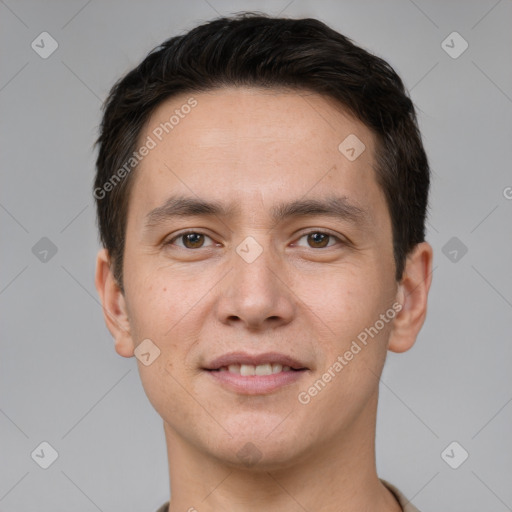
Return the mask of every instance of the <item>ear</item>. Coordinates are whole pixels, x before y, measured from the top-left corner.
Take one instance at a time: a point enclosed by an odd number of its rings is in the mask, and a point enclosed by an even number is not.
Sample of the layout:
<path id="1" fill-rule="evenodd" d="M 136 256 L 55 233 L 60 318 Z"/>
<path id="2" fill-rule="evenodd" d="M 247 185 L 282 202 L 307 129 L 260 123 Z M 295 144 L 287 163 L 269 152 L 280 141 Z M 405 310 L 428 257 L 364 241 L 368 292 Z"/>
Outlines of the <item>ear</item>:
<path id="1" fill-rule="evenodd" d="M 106 249 L 101 249 L 97 255 L 95 283 L 102 304 L 104 317 L 107 327 L 114 339 L 115 343 L 115 349 L 120 356 L 127 357 L 132 357 L 134 354 L 134 344 L 131 336 L 129 318 L 127 311 L 125 298 L 113 274 L 109 254 Z"/>
<path id="2" fill-rule="evenodd" d="M 407 258 L 402 279 L 399 284 L 396 299 L 403 307 L 394 319 L 393 326 L 389 341 L 388 350 L 398 353 L 405 352 L 412 347 L 425 320 L 427 308 L 427 300 L 432 278 L 432 269 L 433 251 L 431 246 L 426 241 L 416 245 Z"/>

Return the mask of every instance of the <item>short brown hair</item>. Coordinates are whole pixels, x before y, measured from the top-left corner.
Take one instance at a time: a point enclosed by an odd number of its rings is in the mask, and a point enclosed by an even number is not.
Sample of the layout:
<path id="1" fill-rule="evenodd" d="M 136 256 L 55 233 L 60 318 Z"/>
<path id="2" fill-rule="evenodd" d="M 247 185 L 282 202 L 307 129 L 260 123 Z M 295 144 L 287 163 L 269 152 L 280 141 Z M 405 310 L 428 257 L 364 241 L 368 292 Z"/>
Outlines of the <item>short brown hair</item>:
<path id="1" fill-rule="evenodd" d="M 430 177 L 429 166 L 418 129 L 414 107 L 399 77 L 389 64 L 354 44 L 347 38 L 316 19 L 272 18 L 262 14 L 246 12 L 232 17 L 222 17 L 198 26 L 184 35 L 173 37 L 151 51 L 143 61 L 114 85 L 104 105 L 104 113 L 97 142 L 99 150 L 94 188 L 101 241 L 109 252 L 116 280 L 123 290 L 123 258 L 127 215 L 133 172 L 124 173 L 121 180 L 119 172 L 132 156 L 143 127 L 156 108 L 165 100 L 180 93 L 205 91 L 227 86 L 255 86 L 269 88 L 288 88 L 308 91 L 331 97 L 373 131 L 377 139 L 376 164 L 377 182 L 384 192 L 391 217 L 396 279 L 401 280 L 407 254 L 424 239 Z"/>

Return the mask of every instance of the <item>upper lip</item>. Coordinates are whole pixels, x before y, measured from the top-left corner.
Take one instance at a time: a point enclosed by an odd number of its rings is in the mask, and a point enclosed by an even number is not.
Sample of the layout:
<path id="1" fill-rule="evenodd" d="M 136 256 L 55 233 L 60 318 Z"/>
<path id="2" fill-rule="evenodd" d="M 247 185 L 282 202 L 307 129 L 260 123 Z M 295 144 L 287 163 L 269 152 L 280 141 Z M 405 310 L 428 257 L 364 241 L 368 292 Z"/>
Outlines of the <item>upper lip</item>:
<path id="1" fill-rule="evenodd" d="M 274 364 L 280 364 L 284 366 L 288 366 L 294 369 L 307 369 L 307 367 L 297 360 L 287 355 L 275 352 L 270 352 L 252 355 L 244 352 L 230 352 L 214 359 L 203 368 L 207 370 L 217 370 L 222 367 L 237 364 L 253 365 L 256 366 L 267 363 Z"/>

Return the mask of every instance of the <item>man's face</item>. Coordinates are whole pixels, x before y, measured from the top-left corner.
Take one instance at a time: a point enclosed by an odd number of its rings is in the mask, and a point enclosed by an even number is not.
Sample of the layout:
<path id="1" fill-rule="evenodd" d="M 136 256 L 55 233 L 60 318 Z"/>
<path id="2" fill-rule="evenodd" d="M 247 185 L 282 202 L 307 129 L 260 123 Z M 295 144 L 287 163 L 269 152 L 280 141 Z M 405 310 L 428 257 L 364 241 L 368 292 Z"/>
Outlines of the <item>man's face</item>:
<path id="1" fill-rule="evenodd" d="M 198 103 L 159 141 L 152 132 L 190 99 L 191 94 L 172 98 L 158 107 L 140 138 L 141 145 L 150 136 L 158 143 L 138 165 L 130 197 L 124 258 L 125 299 L 133 348 L 148 338 L 160 349 L 160 355 L 149 367 L 139 363 L 142 382 L 150 401 L 165 421 L 168 432 L 225 461 L 239 464 L 242 457 L 254 458 L 267 465 L 285 465 L 346 437 L 356 428 L 372 429 L 365 417 L 374 406 L 393 322 L 380 320 L 397 300 L 390 216 L 375 174 L 375 140 L 368 128 L 340 110 L 331 100 L 309 93 L 233 88 L 192 95 Z M 176 197 L 220 205 L 226 212 L 170 215 Z M 337 146 L 352 134 L 365 144 L 365 151 L 353 161 L 350 147 L 342 153 Z M 237 361 L 261 363 L 257 373 L 277 373 L 257 376 L 237 374 Z M 313 201 L 340 208 L 325 215 L 299 204 Z M 292 359 L 295 370 L 280 371 L 280 365 Z M 364 346 L 360 333 L 374 327 Z M 317 383 L 330 368 L 331 379 Z M 250 364 L 241 373 L 253 373 Z M 350 350 L 353 358 L 343 357 Z"/>

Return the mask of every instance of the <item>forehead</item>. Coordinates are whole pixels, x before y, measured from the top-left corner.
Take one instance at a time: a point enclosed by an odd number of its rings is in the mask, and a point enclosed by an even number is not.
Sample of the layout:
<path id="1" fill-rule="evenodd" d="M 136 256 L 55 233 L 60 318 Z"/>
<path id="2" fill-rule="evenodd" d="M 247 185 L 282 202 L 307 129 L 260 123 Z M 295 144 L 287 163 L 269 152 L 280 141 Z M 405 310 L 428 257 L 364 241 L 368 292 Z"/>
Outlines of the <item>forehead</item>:
<path id="1" fill-rule="evenodd" d="M 172 193 L 209 197 L 214 200 L 249 200 L 254 197 L 263 202 L 287 196 L 303 196 L 318 197 L 337 188 L 343 196 L 349 191 L 355 203 L 379 199 L 374 168 L 375 139 L 371 131 L 347 112 L 334 100 L 306 91 L 237 87 L 175 96 L 159 105 L 140 134 L 139 147 L 151 140 L 153 147 L 138 165 L 135 178 L 136 184 L 134 201 L 143 200 L 147 209 L 158 206 Z M 354 153 L 344 153 L 348 147 L 358 152 L 364 149 L 357 159 L 348 158 Z"/>
<path id="2" fill-rule="evenodd" d="M 153 134 L 159 143 L 163 139 L 179 143 L 194 131 L 201 135 L 201 144 L 206 145 L 231 145 L 234 136 L 252 138 L 276 144 L 308 141 L 312 143 L 324 142 L 332 147 L 332 143 L 339 140 L 351 133 L 358 132 L 368 145 L 373 146 L 373 136 L 370 130 L 361 122 L 348 113 L 341 105 L 332 98 L 303 90 L 275 89 L 267 89 L 252 87 L 227 87 L 199 93 L 181 94 L 165 101 L 156 108 L 141 135 Z M 337 150 L 337 143 L 333 150 Z"/>

